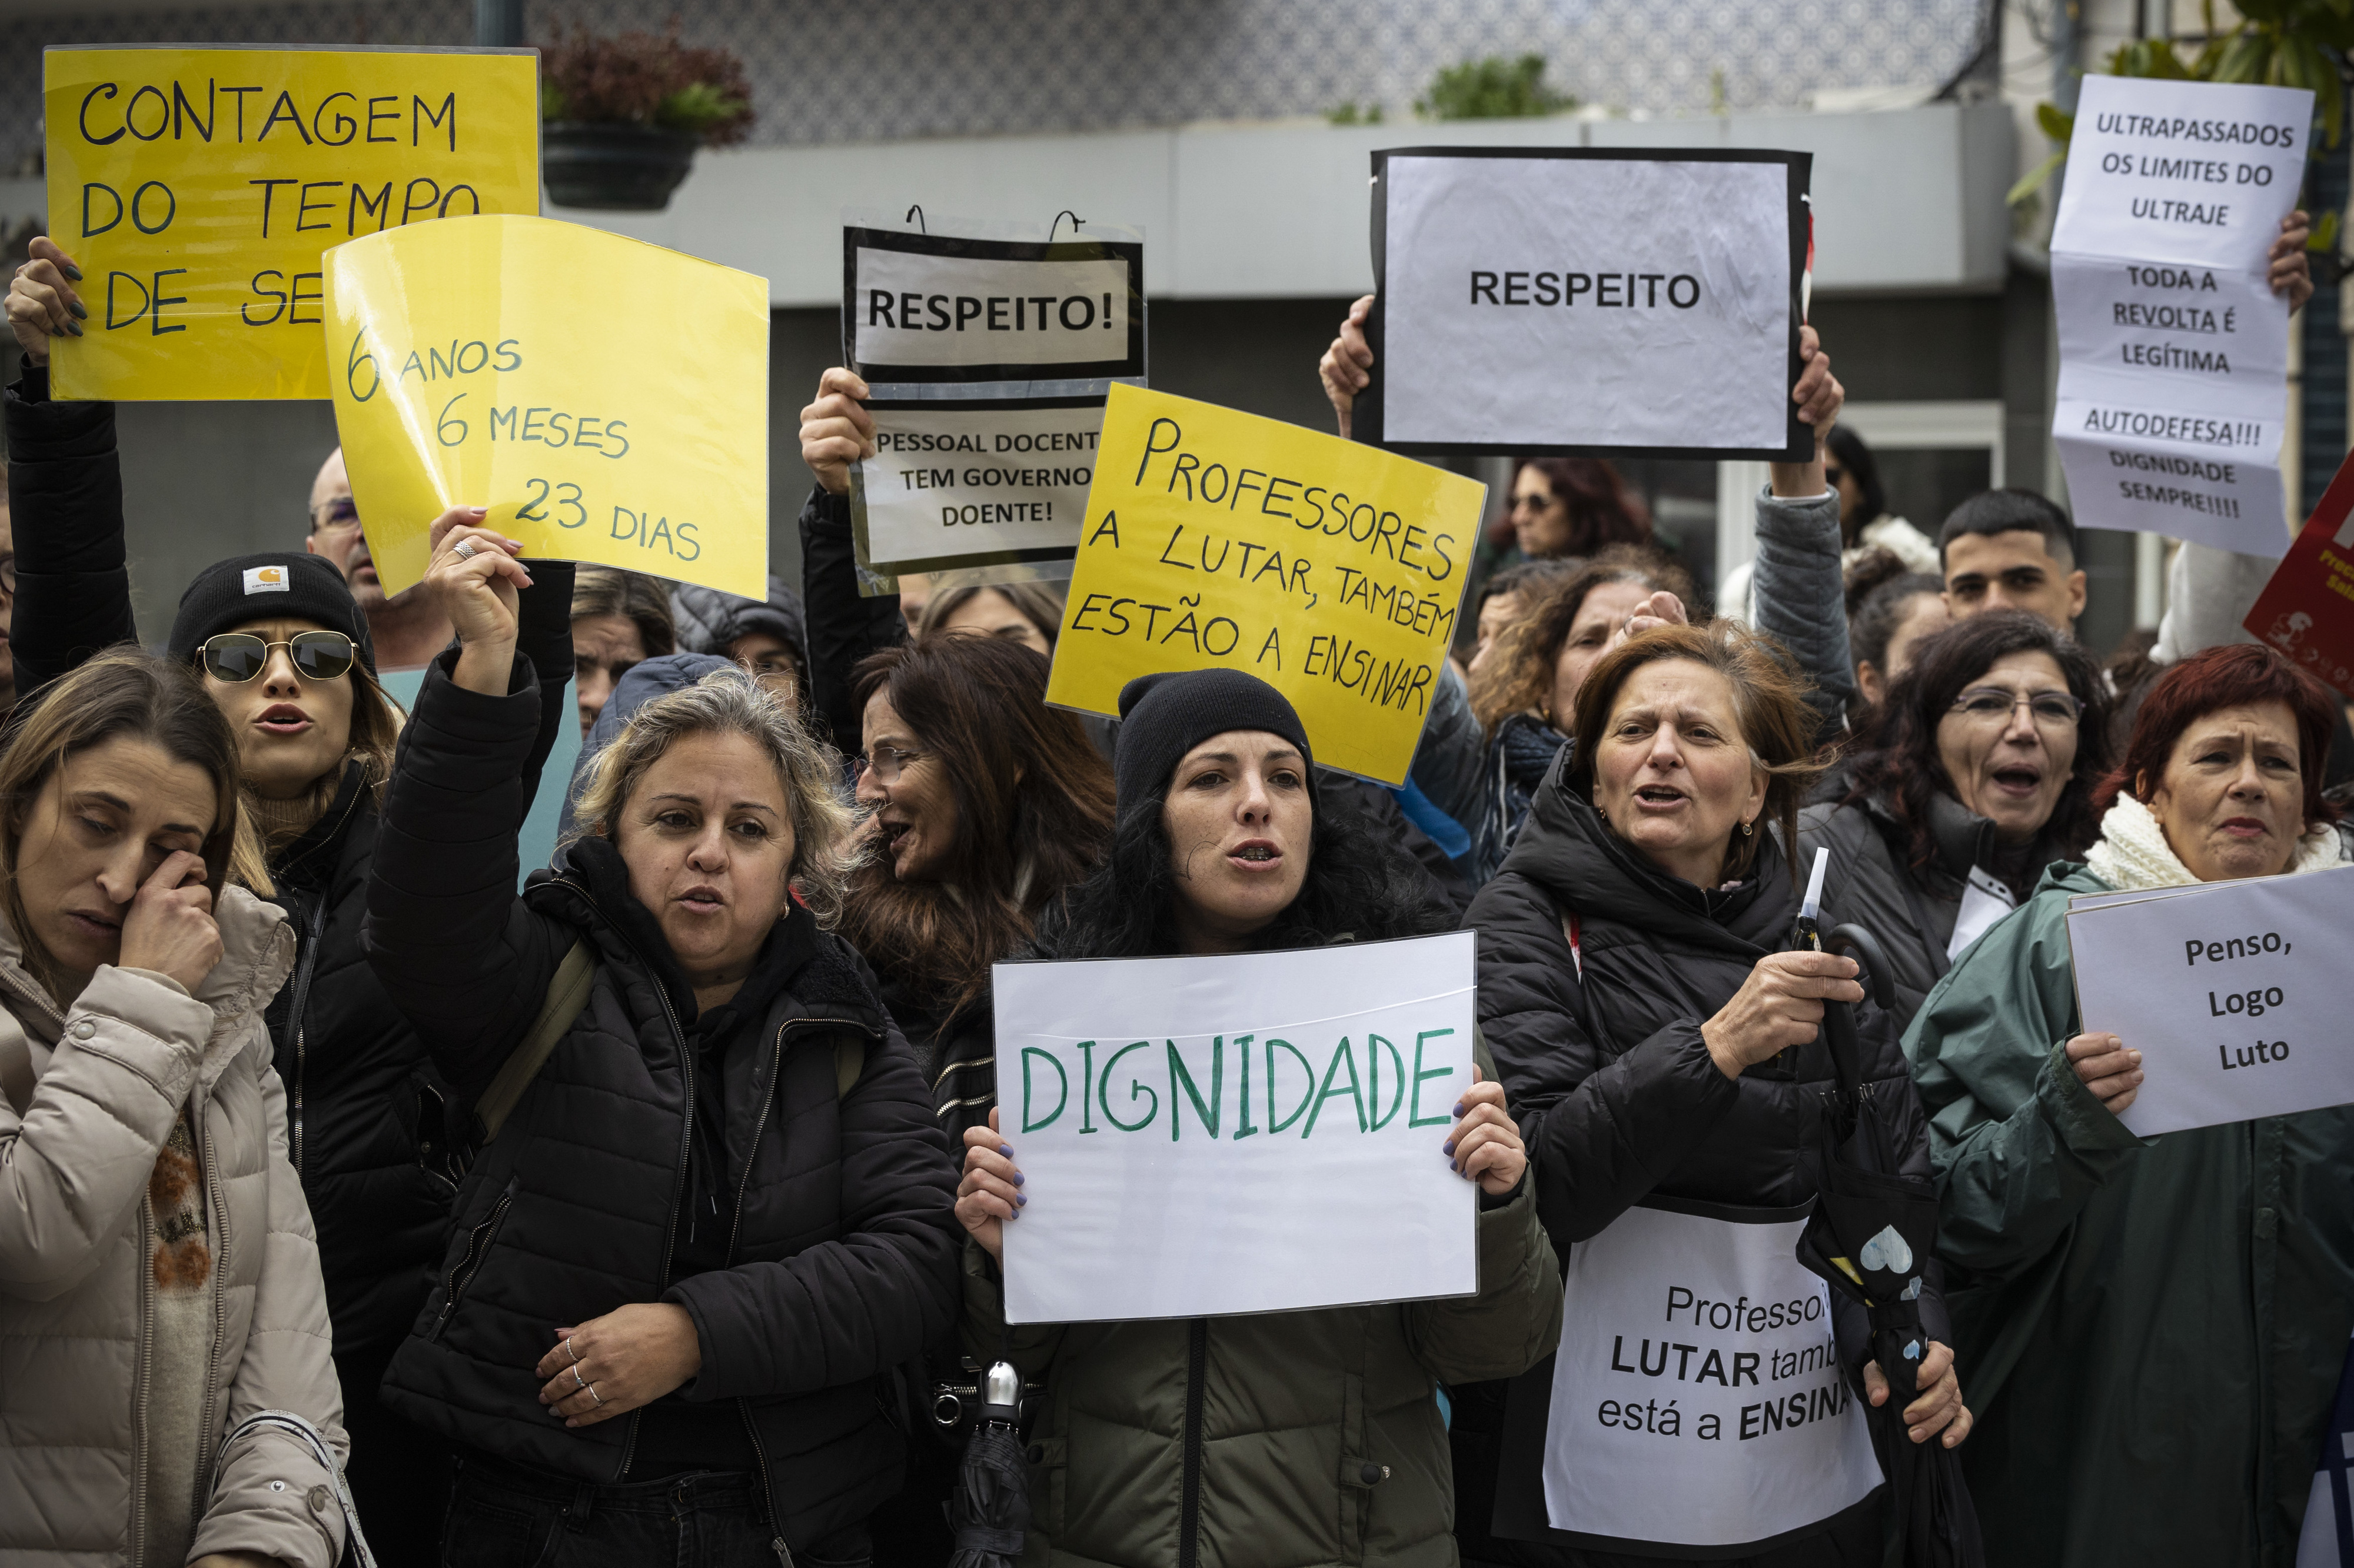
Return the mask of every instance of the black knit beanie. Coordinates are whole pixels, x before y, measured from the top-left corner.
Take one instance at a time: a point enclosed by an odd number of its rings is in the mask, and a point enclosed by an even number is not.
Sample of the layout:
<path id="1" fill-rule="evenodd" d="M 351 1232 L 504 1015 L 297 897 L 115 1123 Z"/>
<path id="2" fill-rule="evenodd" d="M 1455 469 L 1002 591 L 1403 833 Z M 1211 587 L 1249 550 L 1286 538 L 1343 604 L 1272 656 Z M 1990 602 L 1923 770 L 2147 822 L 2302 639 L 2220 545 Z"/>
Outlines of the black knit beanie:
<path id="1" fill-rule="evenodd" d="M 345 632 L 353 639 L 360 660 L 373 675 L 376 669 L 367 623 L 340 571 L 323 557 L 298 550 L 255 554 L 219 561 L 199 572 L 182 595 L 167 645 L 170 654 L 183 660 L 193 659 L 199 645 L 211 637 L 253 620 L 281 618 L 308 620 L 325 629 Z"/>
<path id="2" fill-rule="evenodd" d="M 1277 689 L 1257 677 L 1237 670 L 1214 668 L 1142 676 L 1127 683 L 1119 696 L 1120 719 L 1113 762 L 1119 805 L 1124 809 L 1136 800 L 1161 796 L 1176 766 L 1192 748 L 1215 735 L 1233 730 L 1257 730 L 1278 735 L 1296 746 L 1312 770 L 1313 759 L 1304 729 L 1293 706 Z"/>

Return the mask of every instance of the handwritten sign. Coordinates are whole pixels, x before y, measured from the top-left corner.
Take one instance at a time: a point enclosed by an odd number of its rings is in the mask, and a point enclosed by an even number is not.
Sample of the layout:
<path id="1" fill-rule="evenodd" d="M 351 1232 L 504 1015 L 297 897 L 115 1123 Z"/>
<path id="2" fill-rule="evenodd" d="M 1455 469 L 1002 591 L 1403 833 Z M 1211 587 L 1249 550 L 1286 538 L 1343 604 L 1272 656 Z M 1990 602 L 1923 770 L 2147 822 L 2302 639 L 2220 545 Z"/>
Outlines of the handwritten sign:
<path id="1" fill-rule="evenodd" d="M 867 406 L 875 424 L 876 453 L 852 465 L 851 507 L 858 559 L 871 570 L 893 575 L 1072 559 L 1093 478 L 1103 413 L 1101 397 L 1055 399 L 928 401 L 914 404 L 872 401 Z"/>
<path id="2" fill-rule="evenodd" d="M 2354 866 L 2332 870 L 2072 899 L 2067 918 L 2083 1028 L 2115 1033 L 2144 1056 L 2145 1083 L 2121 1119 L 2137 1137 L 2354 1103 L 2354 1054 L 2345 1026 L 2343 971 L 2354 905 Z"/>
<path id="3" fill-rule="evenodd" d="M 1452 635 L 1486 487 L 1458 475 L 1303 428 L 1163 394 L 1117 385 L 1110 391 L 1097 464 L 1047 693 L 1049 703 L 1113 715 L 1127 681 L 1154 672 L 1224 666 L 1246 670 L 1278 686 L 1298 708 L 1319 762 L 1393 785 L 1404 781 Z"/>
<path id="4" fill-rule="evenodd" d="M 429 522 L 453 504 L 488 505 L 488 524 L 525 542 L 530 555 L 604 564 L 757 598 L 766 595 L 769 297 L 765 280 L 604 232 L 539 217 L 486 217 L 415 227 L 342 245 L 328 254 L 327 338 L 334 355 L 334 398 L 347 465 L 381 581 L 395 593 L 422 578 Z M 615 300 L 635 296 L 681 301 L 657 350 L 588 325 L 609 318 Z"/>
<path id="5" fill-rule="evenodd" d="M 2313 95 L 2306 90 L 2090 76 L 2084 79 L 2052 249 L 2052 287 L 2062 358 L 2052 428 L 2080 526 L 2153 531 L 2250 554 L 2279 555 L 2285 495 L 2277 459 L 2285 418 L 2288 309 L 2266 283 L 2268 249 L 2301 184 Z"/>
<path id="6" fill-rule="evenodd" d="M 323 324 L 325 247 L 433 219 L 482 213 L 537 213 L 539 197 L 538 87 L 534 50 L 48 48 L 44 53 L 48 210 L 52 234 L 81 267 L 90 315 L 83 336 L 53 344 L 52 385 L 59 398 L 160 399 L 328 398 L 332 371 Z"/>
<path id="7" fill-rule="evenodd" d="M 1475 1192 L 1441 1153 L 1458 1096 L 1471 1083 L 1475 937 L 1451 935 L 1246 956 L 996 965 L 993 982 L 1002 1129 L 1025 1176 L 1026 1207 L 1005 1231 L 1005 1300 L 1009 1321 L 1041 1322 L 1198 1317 L 1471 1294 L 1477 1290 Z"/>
<path id="8" fill-rule="evenodd" d="M 2354 696 L 2354 458 L 2349 458 L 2338 470 L 2317 506 L 2266 584 L 2243 624 L 2251 634 L 2279 649 L 2319 679 L 2342 693 Z"/>
<path id="9" fill-rule="evenodd" d="M 1354 421 L 1362 438 L 1400 451 L 1512 454 L 1540 452 L 1798 461 L 1814 447 L 1787 395 L 1796 380 L 1808 238 L 1809 154 L 1759 151 L 1440 147 L 1373 153 L 1378 309 L 1368 327 L 1375 352 L 1373 384 L 1359 397 Z"/>

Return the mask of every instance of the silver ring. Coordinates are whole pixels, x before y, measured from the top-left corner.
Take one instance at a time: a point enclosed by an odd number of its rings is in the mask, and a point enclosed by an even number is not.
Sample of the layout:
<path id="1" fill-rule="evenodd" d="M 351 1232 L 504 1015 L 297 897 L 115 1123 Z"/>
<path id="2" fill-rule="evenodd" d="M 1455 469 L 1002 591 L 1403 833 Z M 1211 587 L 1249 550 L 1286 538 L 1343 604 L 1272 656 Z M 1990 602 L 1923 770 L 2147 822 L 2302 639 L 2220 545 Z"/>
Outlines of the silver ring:
<path id="1" fill-rule="evenodd" d="M 598 1406 L 601 1406 L 602 1403 L 601 1396 L 598 1395 L 593 1384 L 587 1386 L 586 1392 L 589 1393 L 593 1400 Z"/>
<path id="2" fill-rule="evenodd" d="M 576 1387 L 584 1389 L 588 1386 L 580 1371 L 579 1365 L 577 1361 L 570 1370 L 573 1371 L 576 1380 Z"/>
<path id="3" fill-rule="evenodd" d="M 461 560 L 468 559 L 478 553 L 478 548 L 470 537 L 461 541 L 453 549 L 453 554 Z"/>
<path id="4" fill-rule="evenodd" d="M 564 1342 L 564 1347 L 572 1359 L 573 1362 L 577 1365 L 581 1360 L 574 1348 L 572 1337 L 568 1336 Z"/>

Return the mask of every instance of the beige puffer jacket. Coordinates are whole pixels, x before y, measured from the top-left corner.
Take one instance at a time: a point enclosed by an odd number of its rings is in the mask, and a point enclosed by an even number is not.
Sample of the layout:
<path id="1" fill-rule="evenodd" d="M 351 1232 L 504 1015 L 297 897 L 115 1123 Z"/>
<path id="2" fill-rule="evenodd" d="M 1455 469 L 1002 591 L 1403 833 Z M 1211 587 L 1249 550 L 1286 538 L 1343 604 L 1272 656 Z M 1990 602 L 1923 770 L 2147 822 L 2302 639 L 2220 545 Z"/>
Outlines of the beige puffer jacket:
<path id="1" fill-rule="evenodd" d="M 142 1558 L 145 1433 L 135 1411 L 149 1370 L 154 1297 L 146 1190 L 159 1151 L 185 1104 L 205 1176 L 216 1330 L 196 1474 L 219 1473 L 188 1555 L 249 1551 L 298 1568 L 334 1568 L 345 1534 L 331 1477 L 296 1439 L 269 1432 L 215 1453 L 226 1433 L 259 1409 L 303 1414 L 345 1451 L 319 1261 L 308 1209 L 288 1159 L 285 1102 L 260 1012 L 292 968 L 294 942 L 280 910 L 232 886 L 217 910 L 225 955 L 191 997 L 173 981 L 143 970 L 102 968 L 62 1018 L 22 965 L 19 940 L 0 922 L 0 1564 L 122 1568 Z"/>

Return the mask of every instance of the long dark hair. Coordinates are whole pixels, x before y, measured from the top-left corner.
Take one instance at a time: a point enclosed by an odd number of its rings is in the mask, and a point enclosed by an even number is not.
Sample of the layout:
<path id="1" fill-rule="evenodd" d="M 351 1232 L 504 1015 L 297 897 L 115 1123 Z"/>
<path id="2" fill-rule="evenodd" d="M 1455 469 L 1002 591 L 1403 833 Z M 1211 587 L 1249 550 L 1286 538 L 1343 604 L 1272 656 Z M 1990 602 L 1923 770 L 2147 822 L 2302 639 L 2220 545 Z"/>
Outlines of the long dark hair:
<path id="1" fill-rule="evenodd" d="M 1403 848 L 1377 832 L 1357 806 L 1337 790 L 1319 789 L 1310 837 L 1309 868 L 1296 899 L 1246 944 L 1254 951 L 1319 948 L 1345 937 L 1369 941 L 1450 929 L 1453 922 L 1424 895 L 1417 866 Z M 1174 918 L 1178 888 L 1163 814 L 1168 779 L 1141 800 L 1121 801 L 1111 853 L 1104 863 L 1041 920 L 1038 947 L 1042 956 L 1059 959 L 1165 956 L 1180 950 Z"/>
<path id="2" fill-rule="evenodd" d="M 839 928 L 887 980 L 898 981 L 924 1004 L 952 1018 L 984 994 L 991 966 L 1030 938 L 1037 914 L 1051 897 L 1087 875 L 1110 840 L 1114 797 L 1110 771 L 1073 714 L 1044 705 L 1049 662 L 1034 651 L 1002 638 L 938 637 L 882 651 L 861 662 L 854 673 L 854 696 L 859 708 L 881 693 L 934 758 L 960 813 L 949 860 L 935 882 L 902 883 L 883 855 L 854 874 Z"/>
<path id="3" fill-rule="evenodd" d="M 1885 492 L 1877 466 L 1876 459 L 1860 435 L 1845 425 L 1834 425 L 1825 440 L 1830 457 L 1856 480 L 1861 494 L 1860 518 L 1854 528 L 1842 527 L 1843 537 L 1851 543 L 1860 528 L 1875 521 L 1888 511 Z"/>
<path id="4" fill-rule="evenodd" d="M 2099 834 L 2099 819 L 2093 793 L 2109 768 L 2109 696 L 2096 662 L 2073 640 L 2035 616 L 2014 610 L 1990 610 L 1973 615 L 1914 644 L 1910 666 L 1893 683 L 1850 756 L 1849 804 L 1883 794 L 1891 814 L 1908 830 L 1912 866 L 1929 866 L 1937 852 L 1928 807 L 1934 795 L 1957 793 L 1940 757 L 1937 736 L 1940 723 L 1960 694 L 2001 658 L 2019 652 L 2044 652 L 2057 663 L 2071 692 L 2085 705 L 2077 726 L 2077 747 L 2071 773 L 2041 835 L 2061 858 L 2079 856 Z"/>
<path id="5" fill-rule="evenodd" d="M 1469 694 L 1475 718 L 1491 736 L 1506 716 L 1517 713 L 1538 713 L 1555 729 L 1566 733 L 1573 715 L 1550 713 L 1557 661 L 1587 597 L 1600 585 L 1629 582 L 1651 591 L 1670 591 L 1689 605 L 1697 597 L 1691 575 L 1663 554 L 1645 546 L 1620 545 L 1603 549 L 1592 561 L 1560 583 L 1532 583 L 1528 590 L 1532 602 L 1500 634 L 1469 683 Z"/>
<path id="6" fill-rule="evenodd" d="M 1586 458 L 1545 457 L 1522 460 L 1515 469 L 1514 485 L 1522 471 L 1532 469 L 1546 478 L 1553 497 L 1566 503 L 1571 535 L 1563 555 L 1585 556 L 1613 544 L 1649 544 L 1652 535 L 1652 522 L 1646 504 L 1607 461 Z"/>

